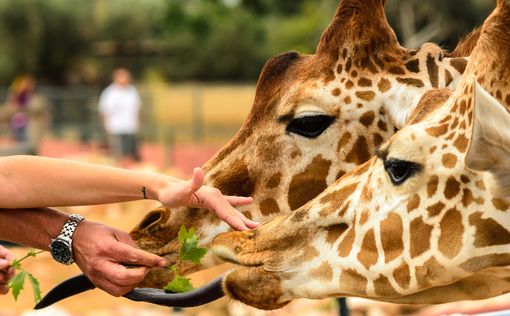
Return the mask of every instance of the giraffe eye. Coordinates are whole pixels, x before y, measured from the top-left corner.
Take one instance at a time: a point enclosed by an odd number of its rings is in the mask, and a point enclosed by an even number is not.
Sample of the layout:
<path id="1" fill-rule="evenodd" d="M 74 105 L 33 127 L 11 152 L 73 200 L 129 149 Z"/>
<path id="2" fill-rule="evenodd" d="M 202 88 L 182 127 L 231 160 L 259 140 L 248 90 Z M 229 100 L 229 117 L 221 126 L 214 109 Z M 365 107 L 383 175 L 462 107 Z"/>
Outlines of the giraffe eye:
<path id="1" fill-rule="evenodd" d="M 325 115 L 314 115 L 310 116 L 304 116 L 296 118 L 290 121 L 286 128 L 286 131 L 297 134 L 304 137 L 311 138 L 315 138 L 322 134 L 334 121 L 336 117 Z"/>
<path id="2" fill-rule="evenodd" d="M 397 186 L 401 184 L 421 170 L 422 166 L 413 162 L 395 159 L 391 159 L 384 162 L 384 167 L 389 176 L 392 183 Z"/>

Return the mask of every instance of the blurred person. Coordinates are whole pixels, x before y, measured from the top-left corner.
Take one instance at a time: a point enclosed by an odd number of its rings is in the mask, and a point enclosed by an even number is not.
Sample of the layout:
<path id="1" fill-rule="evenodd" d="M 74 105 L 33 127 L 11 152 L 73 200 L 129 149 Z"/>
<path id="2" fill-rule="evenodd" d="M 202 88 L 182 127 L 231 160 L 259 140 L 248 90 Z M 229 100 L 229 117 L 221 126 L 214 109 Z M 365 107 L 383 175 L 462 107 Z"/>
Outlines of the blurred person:
<path id="1" fill-rule="evenodd" d="M 109 141 L 114 155 L 117 159 L 140 161 L 137 135 L 139 128 L 139 115 L 141 103 L 140 97 L 138 92 L 132 83 L 131 73 L 126 68 L 118 68 L 113 73 L 113 81 L 101 94 L 99 101 L 99 111 L 102 117 L 103 126 L 109 137 Z"/>
<path id="2" fill-rule="evenodd" d="M 15 145 L 0 148 L 0 156 L 5 156 L 19 154 L 28 154 L 37 155 L 44 135 L 49 124 L 51 116 L 46 98 L 40 94 L 35 92 L 35 81 L 31 76 L 23 75 L 14 80 L 8 97 L 6 106 L 2 109 L 0 116 L 0 120 L 8 121 L 10 131 L 16 141 Z"/>
<path id="3" fill-rule="evenodd" d="M 47 207 L 105 204 L 145 199 L 156 200 L 170 208 L 180 206 L 196 207 L 209 209 L 233 228 L 240 230 L 256 228 L 258 224 L 248 219 L 232 206 L 250 204 L 253 200 L 248 197 L 225 196 L 217 189 L 203 185 L 204 173 L 200 168 L 196 168 L 191 179 L 186 181 L 158 173 L 128 170 L 60 159 L 31 156 L 0 157 L 0 196 L 9 198 L 0 198 L 0 239 L 49 251 L 55 260 L 64 264 L 76 263 L 83 272 L 97 287 L 115 296 L 120 296 L 130 291 L 143 280 L 150 267 L 163 267 L 167 264 L 165 259 L 137 248 L 129 234 L 85 219 L 77 214 L 69 215 Z M 136 265 L 136 268 L 128 268 L 124 265 Z"/>
<path id="4" fill-rule="evenodd" d="M 0 295 L 8 293 L 9 289 L 7 285 L 10 279 L 14 276 L 15 272 L 14 268 L 10 266 L 15 257 L 13 253 L 1 245 L 0 246 Z"/>
<path id="5" fill-rule="evenodd" d="M 28 116 L 27 112 L 28 106 L 34 91 L 35 81 L 30 75 L 19 75 L 13 82 L 10 87 L 7 103 L 12 112 L 9 124 L 10 131 L 17 142 L 22 143 L 26 141 L 26 130 L 28 123 Z"/>

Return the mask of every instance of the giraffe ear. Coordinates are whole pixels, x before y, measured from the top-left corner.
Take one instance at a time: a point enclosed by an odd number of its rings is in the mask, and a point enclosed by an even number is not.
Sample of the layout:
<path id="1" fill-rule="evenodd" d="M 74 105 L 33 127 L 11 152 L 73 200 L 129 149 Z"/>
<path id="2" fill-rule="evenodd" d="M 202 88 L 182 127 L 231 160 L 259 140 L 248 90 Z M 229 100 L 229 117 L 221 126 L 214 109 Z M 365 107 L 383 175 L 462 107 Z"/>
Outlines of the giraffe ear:
<path id="1" fill-rule="evenodd" d="M 317 48 L 317 53 L 327 53 L 333 50 L 337 51 L 342 47 L 348 46 L 353 47 L 358 46 L 359 51 L 350 53 L 353 55 L 365 54 L 366 55 L 371 54 L 374 50 L 382 51 L 387 47 L 396 47 L 400 48 L 395 34 L 388 22 L 385 14 L 384 7 L 386 0 L 342 0 L 338 7 L 336 14 L 332 22 L 324 32 Z"/>
<path id="2" fill-rule="evenodd" d="M 468 150 L 465 159 L 465 165 L 472 170 L 481 171 L 488 171 L 494 174 L 498 189 L 503 189 L 510 188 L 510 115 L 503 105 L 480 86 L 473 75 L 472 79 L 474 105 L 473 112 L 472 133 Z"/>

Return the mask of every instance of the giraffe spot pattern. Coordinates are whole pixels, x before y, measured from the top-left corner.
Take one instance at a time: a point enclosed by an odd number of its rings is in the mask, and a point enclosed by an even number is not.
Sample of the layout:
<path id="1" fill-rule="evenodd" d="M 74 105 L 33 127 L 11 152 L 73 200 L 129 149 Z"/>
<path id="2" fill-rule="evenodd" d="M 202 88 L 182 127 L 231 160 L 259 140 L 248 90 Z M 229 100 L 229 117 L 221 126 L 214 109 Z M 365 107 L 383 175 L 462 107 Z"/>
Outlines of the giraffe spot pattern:
<path id="1" fill-rule="evenodd" d="M 458 195 L 458 194 L 460 190 L 460 183 L 452 176 L 450 176 L 447 180 L 445 185 L 444 194 L 447 199 L 451 199 Z"/>
<path id="2" fill-rule="evenodd" d="M 445 70 L 445 86 L 447 87 L 452 83 L 453 79 L 452 74 L 451 76 L 450 70 L 449 72 L 446 68 Z"/>
<path id="3" fill-rule="evenodd" d="M 506 266 L 510 265 L 510 254 L 506 253 L 500 254 L 492 254 L 475 257 L 471 258 L 458 266 L 468 272 L 476 272 L 488 268 L 492 268 L 502 266 Z"/>
<path id="4" fill-rule="evenodd" d="M 498 245 L 504 245 L 510 243 L 510 232 L 503 227 L 498 222 L 491 218 L 483 218 L 483 213 L 479 212 L 475 212 L 469 216 L 469 224 L 476 228 L 475 239 L 474 243 L 475 247 L 482 247 Z"/>
<path id="5" fill-rule="evenodd" d="M 439 125 L 427 128 L 426 131 L 428 134 L 434 137 L 438 137 L 444 134 L 448 131 L 448 124 L 443 124 Z"/>
<path id="6" fill-rule="evenodd" d="M 493 198 L 492 200 L 492 204 L 493 204 L 495 208 L 501 211 L 507 211 L 509 207 L 509 204 L 503 200 L 498 198 Z"/>
<path id="7" fill-rule="evenodd" d="M 375 241 L 375 237 L 374 230 L 370 229 L 364 236 L 360 252 L 359 252 L 357 257 L 359 262 L 364 265 L 367 269 L 376 263 L 378 259 L 378 253 Z"/>
<path id="8" fill-rule="evenodd" d="M 415 73 L 419 73 L 420 72 L 419 65 L 419 61 L 417 58 L 406 63 L 405 66 L 407 69 L 407 70 Z"/>
<path id="9" fill-rule="evenodd" d="M 408 265 L 404 262 L 402 262 L 393 272 L 393 276 L 395 280 L 399 285 L 401 287 L 405 289 L 409 287 L 410 283 L 410 270 Z"/>
<path id="10" fill-rule="evenodd" d="M 439 180 L 439 178 L 435 175 L 434 175 L 430 177 L 428 182 L 427 183 L 427 194 L 429 198 L 433 196 L 437 191 Z"/>
<path id="11" fill-rule="evenodd" d="M 344 238 L 343 238 L 338 247 L 338 255 L 341 257 L 345 257 L 349 256 L 350 252 L 351 252 L 355 236 L 356 231 L 354 226 L 351 226 L 347 231 Z"/>
<path id="12" fill-rule="evenodd" d="M 436 63 L 435 58 L 430 54 L 428 54 L 427 57 L 426 64 L 429 76 L 429 79 L 433 88 L 438 88 L 438 67 Z"/>
<path id="13" fill-rule="evenodd" d="M 400 83 L 415 87 L 420 88 L 424 87 L 424 84 L 422 80 L 414 78 L 406 78 L 398 77 L 397 80 Z"/>
<path id="14" fill-rule="evenodd" d="M 452 59 L 451 59 L 450 63 L 460 74 L 464 73 L 467 64 L 467 60 L 463 58 L 454 58 Z"/>
<path id="15" fill-rule="evenodd" d="M 366 78 L 360 78 L 358 82 L 358 85 L 362 87 L 368 87 L 372 86 L 372 81 L 370 79 Z"/>
<path id="16" fill-rule="evenodd" d="M 402 67 L 396 66 L 394 66 L 389 69 L 389 73 L 397 75 L 404 75 L 405 73 L 404 69 L 400 68 Z"/>
<path id="17" fill-rule="evenodd" d="M 347 269 L 342 271 L 339 280 L 340 288 L 343 292 L 347 293 L 360 294 L 366 294 L 367 279 L 354 270 L 352 269 Z"/>
<path id="18" fill-rule="evenodd" d="M 379 91 L 383 93 L 389 91 L 391 87 L 391 85 L 390 81 L 384 78 L 383 78 L 379 81 L 378 86 Z"/>
<path id="19" fill-rule="evenodd" d="M 454 168 L 457 162 L 457 157 L 454 155 L 450 153 L 445 153 L 447 154 L 443 154 L 442 159 L 442 163 L 444 167 L 449 168 Z"/>
<path id="20" fill-rule="evenodd" d="M 272 198 L 270 198 L 263 200 L 260 204 L 260 210 L 262 215 L 267 216 L 280 212 L 280 209 L 276 200 Z"/>
<path id="21" fill-rule="evenodd" d="M 352 103 L 352 98 L 350 96 L 346 96 L 344 99 L 344 103 L 347 105 Z"/>
<path id="22" fill-rule="evenodd" d="M 332 93 L 333 96 L 338 96 L 342 93 L 341 92 L 340 88 L 337 88 L 333 90 Z"/>
<path id="23" fill-rule="evenodd" d="M 403 225 L 401 217 L 395 213 L 389 213 L 387 218 L 381 222 L 380 230 L 381 241 L 385 257 L 385 263 L 390 262 L 398 257 L 402 254 L 404 246 L 403 243 Z"/>
<path id="24" fill-rule="evenodd" d="M 422 218 L 415 218 L 410 224 L 410 254 L 412 259 L 418 256 L 429 249 L 430 249 L 430 240 L 431 234 L 433 227 L 423 222 Z"/>
<path id="25" fill-rule="evenodd" d="M 313 160 L 305 169 L 304 171 L 295 175 L 290 182 L 288 194 L 288 202 L 291 210 L 295 210 L 319 194 L 327 187 L 326 178 L 328 175 L 332 162 L 323 158 L 322 155 L 318 155 Z"/>
<path id="26" fill-rule="evenodd" d="M 376 94 L 372 91 L 358 91 L 355 93 L 358 98 L 363 100 L 366 101 L 371 101 L 374 99 L 375 95 Z"/>
<path id="27" fill-rule="evenodd" d="M 381 275 L 381 276 L 374 281 L 374 288 L 375 294 L 379 297 L 398 297 L 399 293 L 393 288 L 389 281 L 386 277 Z"/>
<path id="28" fill-rule="evenodd" d="M 445 268 L 433 257 L 429 259 L 421 266 L 416 267 L 415 272 L 419 288 L 425 288 L 430 287 L 432 281 L 440 279 L 445 277 Z"/>
<path id="29" fill-rule="evenodd" d="M 368 111 L 370 112 L 366 112 L 359 118 L 360 123 L 367 127 L 369 127 L 373 122 L 375 118 L 375 113 L 372 111 Z"/>
<path id="30" fill-rule="evenodd" d="M 279 172 L 274 174 L 269 178 L 269 179 L 266 186 L 269 189 L 273 189 L 279 186 L 279 185 L 281 181 L 282 174 Z"/>
<path id="31" fill-rule="evenodd" d="M 333 270 L 330 264 L 326 261 L 324 261 L 320 266 L 314 269 L 310 270 L 308 274 L 312 279 L 316 280 L 329 281 L 332 279 L 333 275 Z"/>
<path id="32" fill-rule="evenodd" d="M 337 146 L 337 152 L 346 147 L 348 143 L 352 136 L 352 134 L 348 131 L 344 133 L 340 139 Z"/>
<path id="33" fill-rule="evenodd" d="M 462 247 L 462 240 L 464 231 L 464 227 L 462 223 L 462 215 L 457 209 L 453 208 L 446 212 L 441 220 L 440 225 L 440 234 L 438 242 L 438 248 L 441 253 L 446 257 L 452 259 L 461 251 Z"/>
<path id="34" fill-rule="evenodd" d="M 410 212 L 414 210 L 419 207 L 420 203 L 420 198 L 418 194 L 415 194 L 408 200 L 407 205 L 407 211 Z"/>
<path id="35" fill-rule="evenodd" d="M 346 159 L 347 162 L 357 164 L 355 165 L 360 165 L 366 161 L 371 157 L 368 146 L 366 138 L 364 136 L 360 136 L 356 141 L 350 152 L 347 154 Z"/>
<path id="36" fill-rule="evenodd" d="M 354 192 L 358 185 L 358 183 L 353 183 L 348 185 L 347 185 L 338 190 L 329 193 L 324 196 L 320 199 L 320 204 L 325 204 L 329 203 L 330 207 L 323 208 L 320 212 L 321 216 L 325 216 L 335 212 L 340 205 L 350 197 L 350 195 Z"/>
<path id="37" fill-rule="evenodd" d="M 445 205 L 445 204 L 441 202 L 438 202 L 434 204 L 427 207 L 427 210 L 429 217 L 434 217 L 440 214 L 443 209 L 444 209 Z"/>
<path id="38" fill-rule="evenodd" d="M 331 225 L 326 228 L 327 234 L 326 241 L 330 244 L 332 244 L 336 242 L 339 238 L 349 227 L 348 225 L 344 223 L 340 223 L 340 224 Z"/>

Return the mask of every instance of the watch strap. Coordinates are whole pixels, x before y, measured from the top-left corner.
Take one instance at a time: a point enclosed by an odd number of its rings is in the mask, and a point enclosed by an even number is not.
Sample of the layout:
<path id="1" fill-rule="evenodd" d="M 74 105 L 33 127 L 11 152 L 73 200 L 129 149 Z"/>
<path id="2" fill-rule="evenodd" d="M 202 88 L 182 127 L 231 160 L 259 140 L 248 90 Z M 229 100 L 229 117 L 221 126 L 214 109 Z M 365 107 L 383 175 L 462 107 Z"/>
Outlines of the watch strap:
<path id="1" fill-rule="evenodd" d="M 70 214 L 68 218 L 57 238 L 62 238 L 72 240 L 72 237 L 78 225 L 84 218 L 83 216 L 76 214 Z"/>

